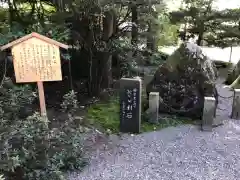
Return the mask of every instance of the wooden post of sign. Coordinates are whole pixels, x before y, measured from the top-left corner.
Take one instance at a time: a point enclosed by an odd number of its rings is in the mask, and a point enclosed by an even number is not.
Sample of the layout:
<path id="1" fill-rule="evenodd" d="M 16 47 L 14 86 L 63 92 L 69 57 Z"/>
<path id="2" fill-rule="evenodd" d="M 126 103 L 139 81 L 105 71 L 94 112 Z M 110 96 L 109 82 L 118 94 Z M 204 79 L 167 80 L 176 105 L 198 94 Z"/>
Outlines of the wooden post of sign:
<path id="1" fill-rule="evenodd" d="M 42 116 L 46 116 L 47 113 L 46 110 L 45 98 L 44 91 L 43 82 L 39 81 L 37 82 L 39 97 L 40 107 L 40 111 Z"/>

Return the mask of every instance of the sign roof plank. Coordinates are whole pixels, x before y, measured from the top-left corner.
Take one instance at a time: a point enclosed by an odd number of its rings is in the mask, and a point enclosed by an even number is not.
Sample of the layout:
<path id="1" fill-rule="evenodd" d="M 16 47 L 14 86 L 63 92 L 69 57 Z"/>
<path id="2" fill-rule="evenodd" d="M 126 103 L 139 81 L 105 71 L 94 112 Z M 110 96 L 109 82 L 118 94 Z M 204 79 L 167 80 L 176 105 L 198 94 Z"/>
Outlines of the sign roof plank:
<path id="1" fill-rule="evenodd" d="M 8 48 L 12 48 L 11 47 L 23 42 L 29 39 L 34 37 L 46 42 L 50 44 L 52 44 L 62 48 L 67 49 L 69 48 L 69 46 L 59 42 L 55 40 L 49 38 L 45 36 L 39 34 L 35 32 L 32 32 L 32 33 L 22 37 L 23 38 L 20 38 L 7 44 L 0 47 L 1 52 L 2 51 Z"/>

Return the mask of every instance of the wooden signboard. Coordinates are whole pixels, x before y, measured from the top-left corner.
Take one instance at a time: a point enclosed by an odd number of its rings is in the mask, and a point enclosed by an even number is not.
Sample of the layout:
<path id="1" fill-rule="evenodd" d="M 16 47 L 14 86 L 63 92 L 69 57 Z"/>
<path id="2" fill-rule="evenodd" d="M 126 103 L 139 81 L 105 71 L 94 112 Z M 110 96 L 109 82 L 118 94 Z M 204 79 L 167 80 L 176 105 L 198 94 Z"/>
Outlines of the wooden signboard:
<path id="1" fill-rule="evenodd" d="M 46 114 L 46 110 L 44 93 L 43 84 L 44 81 L 61 81 L 62 79 L 60 53 L 59 47 L 66 49 L 68 48 L 68 46 L 34 32 L 10 43 L 1 47 L 0 49 L 3 50 L 10 48 L 12 49 L 13 62 L 14 66 L 14 70 L 17 83 L 37 82 L 39 94 L 40 106 L 41 110 L 41 114 L 45 116 Z"/>
<path id="2" fill-rule="evenodd" d="M 12 51 L 15 75 L 16 77 L 16 82 L 28 82 L 49 81 L 57 81 L 62 80 L 61 66 L 60 57 L 59 47 L 55 45 L 49 44 L 34 37 L 24 42 L 12 47 Z"/>

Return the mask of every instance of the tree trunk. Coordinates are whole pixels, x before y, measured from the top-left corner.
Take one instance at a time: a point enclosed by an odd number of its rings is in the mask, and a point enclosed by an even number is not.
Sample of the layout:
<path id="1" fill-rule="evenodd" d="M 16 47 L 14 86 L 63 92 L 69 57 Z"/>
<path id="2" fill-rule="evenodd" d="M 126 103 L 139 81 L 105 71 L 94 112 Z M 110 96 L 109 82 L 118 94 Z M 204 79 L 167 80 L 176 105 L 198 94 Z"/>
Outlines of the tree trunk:
<path id="1" fill-rule="evenodd" d="M 197 42 L 197 45 L 200 46 L 202 45 L 203 37 L 205 31 L 205 27 L 204 22 L 200 21 L 198 25 L 199 31 Z"/>
<path id="2" fill-rule="evenodd" d="M 229 62 L 231 62 L 232 56 L 232 46 L 231 44 L 230 55 Z"/>
<path id="3" fill-rule="evenodd" d="M 104 13 L 103 26 L 103 39 L 104 41 L 108 41 L 111 36 L 113 35 L 114 29 L 113 22 L 114 24 L 114 19 L 113 12 L 109 11 Z"/>
<path id="4" fill-rule="evenodd" d="M 95 48 L 92 48 L 95 46 L 93 45 L 94 39 L 93 41 L 94 35 L 94 30 L 92 29 L 88 32 L 87 41 L 89 43 L 87 43 L 89 47 L 88 51 L 89 55 L 88 54 L 89 60 L 89 68 L 88 85 L 88 92 L 89 96 L 98 96 L 101 90 L 100 87 L 101 78 L 101 74 L 99 72 L 101 68 L 99 64 L 99 54 L 95 52 L 94 51 Z"/>
<path id="5" fill-rule="evenodd" d="M 110 87 L 112 83 L 112 56 L 110 50 L 110 49 L 107 44 L 106 51 L 102 52 L 102 61 L 99 63 L 103 64 L 101 65 L 102 69 L 102 75 L 101 88 L 110 88 Z M 105 13 L 105 17 L 103 21 L 103 40 L 107 43 L 112 36 L 115 32 L 116 28 L 116 19 L 115 12 L 113 11 L 109 11 Z"/>
<path id="6" fill-rule="evenodd" d="M 199 36 L 197 40 L 197 45 L 200 46 L 202 45 L 203 36 L 203 32 L 201 32 L 200 31 Z"/>
<path id="7" fill-rule="evenodd" d="M 138 18 L 137 7 L 136 5 L 132 5 L 131 9 L 132 15 L 132 39 L 131 41 L 132 45 L 137 45 L 138 37 Z"/>
<path id="8" fill-rule="evenodd" d="M 88 94 L 91 98 L 93 96 L 98 96 L 100 92 L 100 86 L 97 84 L 101 84 L 99 82 L 98 64 L 97 59 L 93 57 L 92 53 L 90 51 L 89 56 L 89 70 L 88 83 L 87 81 L 88 87 Z"/>
<path id="9" fill-rule="evenodd" d="M 151 23 L 149 23 L 147 38 L 147 49 L 151 51 L 152 51 L 153 47 L 152 37 L 151 36 L 152 26 L 151 28 Z"/>
<path id="10" fill-rule="evenodd" d="M 151 21 L 148 26 L 148 30 L 147 41 L 147 49 L 154 53 L 155 52 L 156 52 L 158 48 L 157 45 L 157 41 L 155 36 L 156 34 L 156 32 L 154 32 L 153 27 L 153 25 Z"/>
<path id="11" fill-rule="evenodd" d="M 108 52 L 103 52 L 102 55 L 102 60 L 101 62 L 103 66 L 102 67 L 102 75 L 101 88 L 110 88 L 112 83 L 112 55 Z"/>
<path id="12" fill-rule="evenodd" d="M 8 6 L 9 6 L 8 10 L 9 14 L 9 18 L 7 19 L 9 19 L 10 29 L 12 29 L 12 26 L 15 18 L 14 17 L 14 12 L 12 4 L 10 0 L 8 0 Z"/>

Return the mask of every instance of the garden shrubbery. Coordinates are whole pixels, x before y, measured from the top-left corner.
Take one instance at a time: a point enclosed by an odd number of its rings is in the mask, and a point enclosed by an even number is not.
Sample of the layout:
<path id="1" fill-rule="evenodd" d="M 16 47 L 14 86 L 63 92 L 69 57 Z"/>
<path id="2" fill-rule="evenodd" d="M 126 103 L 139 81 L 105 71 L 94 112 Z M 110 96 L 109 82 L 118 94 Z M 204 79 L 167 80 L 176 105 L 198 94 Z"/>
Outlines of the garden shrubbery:
<path id="1" fill-rule="evenodd" d="M 26 118 L 22 118 L 20 111 L 26 107 L 29 107 L 33 102 L 37 95 L 27 86 L 18 87 L 13 85 L 9 79 L 5 79 L 1 88 L 0 86 L 0 174 L 2 174 L 4 179 L 25 179 L 23 180 L 34 179 L 43 180 L 47 179 L 56 180 L 65 179 L 63 173 L 65 170 L 78 169 L 82 167 L 85 163 L 83 156 L 82 134 L 78 125 L 74 120 L 74 118 L 69 118 L 58 127 L 52 127 L 47 118 L 41 116 L 36 112 Z M 70 95 L 66 95 L 62 106 L 66 111 L 70 105 L 73 108 L 77 108 L 77 102 L 73 101 L 74 105 L 69 102 L 69 97 L 72 97 L 70 92 Z"/>

